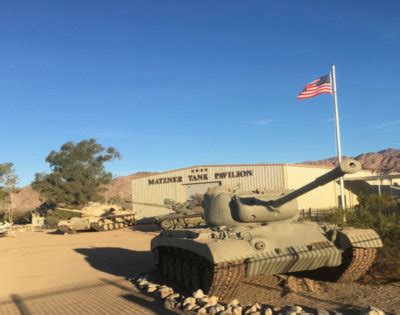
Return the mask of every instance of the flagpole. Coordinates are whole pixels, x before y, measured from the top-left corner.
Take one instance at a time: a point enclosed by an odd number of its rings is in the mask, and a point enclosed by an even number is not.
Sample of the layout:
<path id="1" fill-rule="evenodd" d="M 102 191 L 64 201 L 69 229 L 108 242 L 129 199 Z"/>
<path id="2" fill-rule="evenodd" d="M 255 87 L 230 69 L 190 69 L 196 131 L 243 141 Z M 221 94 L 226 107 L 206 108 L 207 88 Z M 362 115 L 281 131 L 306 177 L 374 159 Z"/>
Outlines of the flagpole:
<path id="1" fill-rule="evenodd" d="M 332 81 L 333 99 L 334 103 L 335 119 L 336 139 L 337 149 L 337 153 L 338 163 L 342 162 L 341 140 L 340 137 L 339 117 L 338 106 L 337 96 L 336 81 L 336 77 L 335 66 L 336 65 L 332 64 L 331 75 Z M 343 177 L 340 177 L 340 191 L 341 203 L 341 207 L 344 211 L 346 208 L 345 198 L 344 187 L 344 182 Z M 346 221 L 346 216 L 344 212 L 344 221 Z"/>

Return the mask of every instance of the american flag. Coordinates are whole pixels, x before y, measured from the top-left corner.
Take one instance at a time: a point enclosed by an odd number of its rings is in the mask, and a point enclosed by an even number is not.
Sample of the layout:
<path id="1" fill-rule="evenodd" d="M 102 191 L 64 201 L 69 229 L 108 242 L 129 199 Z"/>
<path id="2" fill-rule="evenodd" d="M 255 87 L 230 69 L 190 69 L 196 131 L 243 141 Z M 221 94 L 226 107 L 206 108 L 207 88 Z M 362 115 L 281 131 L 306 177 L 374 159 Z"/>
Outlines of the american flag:
<path id="1" fill-rule="evenodd" d="M 321 77 L 313 81 L 306 85 L 304 89 L 300 93 L 297 97 L 297 99 L 303 99 L 310 98 L 316 96 L 320 94 L 332 94 L 332 88 L 331 84 L 330 75 L 329 74 Z"/>

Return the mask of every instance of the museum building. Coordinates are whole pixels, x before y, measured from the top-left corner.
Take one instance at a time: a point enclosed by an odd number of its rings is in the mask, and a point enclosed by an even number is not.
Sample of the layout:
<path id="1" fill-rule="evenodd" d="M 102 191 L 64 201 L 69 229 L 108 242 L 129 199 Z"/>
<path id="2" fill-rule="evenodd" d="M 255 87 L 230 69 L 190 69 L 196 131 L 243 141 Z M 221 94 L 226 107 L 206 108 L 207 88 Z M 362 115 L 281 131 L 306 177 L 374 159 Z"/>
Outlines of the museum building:
<path id="1" fill-rule="evenodd" d="M 296 189 L 322 175 L 333 168 L 330 167 L 296 164 L 236 164 L 232 165 L 210 165 L 194 166 L 160 173 L 132 180 L 132 202 L 137 219 L 157 216 L 170 213 L 170 209 L 165 206 L 165 200 L 169 199 L 178 202 L 184 202 L 197 194 L 204 194 L 209 188 L 221 185 L 235 186 L 242 190 L 291 190 Z M 299 209 L 327 209 L 339 206 L 340 200 L 340 188 L 337 180 L 318 188 L 298 198 Z M 381 186 L 389 183 L 387 179 L 380 181 L 372 176 L 372 171 L 363 171 L 345 176 L 345 190 L 347 207 L 351 207 L 357 204 L 357 196 L 361 190 L 366 190 L 365 186 L 371 187 L 379 185 L 379 191 Z M 370 178 L 368 182 L 364 181 L 363 177 Z"/>

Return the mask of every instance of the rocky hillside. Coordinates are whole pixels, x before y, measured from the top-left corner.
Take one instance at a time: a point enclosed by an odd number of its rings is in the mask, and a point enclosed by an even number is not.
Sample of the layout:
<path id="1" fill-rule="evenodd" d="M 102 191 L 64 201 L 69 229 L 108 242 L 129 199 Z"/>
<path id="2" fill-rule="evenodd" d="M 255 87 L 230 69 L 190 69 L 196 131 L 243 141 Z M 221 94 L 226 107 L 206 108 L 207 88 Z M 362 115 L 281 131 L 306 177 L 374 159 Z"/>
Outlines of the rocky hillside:
<path id="1" fill-rule="evenodd" d="M 364 153 L 352 158 L 358 160 L 362 165 L 363 169 L 384 172 L 400 172 L 400 149 L 389 148 L 381 151 L 375 152 Z M 332 157 L 327 159 L 315 161 L 310 161 L 302 162 L 302 164 L 320 165 L 327 166 L 335 166 L 337 162 L 336 157 Z"/>

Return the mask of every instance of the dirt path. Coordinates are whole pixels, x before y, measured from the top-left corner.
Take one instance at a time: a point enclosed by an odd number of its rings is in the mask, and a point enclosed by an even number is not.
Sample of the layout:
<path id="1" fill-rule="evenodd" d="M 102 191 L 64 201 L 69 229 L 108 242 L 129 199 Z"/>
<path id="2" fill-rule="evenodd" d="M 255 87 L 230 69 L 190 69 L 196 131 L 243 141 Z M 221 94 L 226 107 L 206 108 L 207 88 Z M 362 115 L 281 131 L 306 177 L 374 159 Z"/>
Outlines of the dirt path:
<path id="1" fill-rule="evenodd" d="M 111 314 L 155 314 L 166 313 L 164 309 L 150 297 L 140 294 L 126 278 L 137 272 L 148 270 L 152 265 L 149 244 L 154 233 L 149 233 L 127 230 L 120 230 L 103 233 L 90 232 L 73 235 L 65 235 L 29 232 L 17 232 L 12 236 L 0 239 L 1 272 L 0 277 L 0 314 Z"/>

